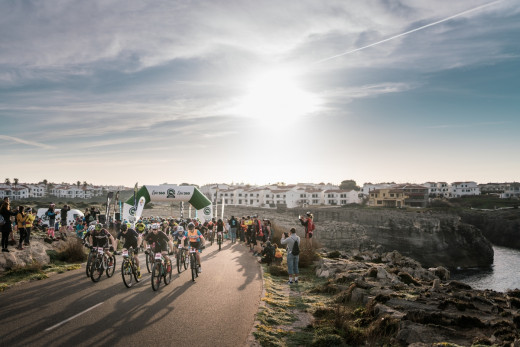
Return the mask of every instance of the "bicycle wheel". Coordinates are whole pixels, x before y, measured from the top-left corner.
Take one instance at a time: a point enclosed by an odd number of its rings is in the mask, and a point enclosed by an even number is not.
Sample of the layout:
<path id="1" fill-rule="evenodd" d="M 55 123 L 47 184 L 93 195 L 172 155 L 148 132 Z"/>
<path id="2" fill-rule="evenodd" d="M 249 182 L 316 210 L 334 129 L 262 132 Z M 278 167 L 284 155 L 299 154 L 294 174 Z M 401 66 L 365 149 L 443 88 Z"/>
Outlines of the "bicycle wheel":
<path id="1" fill-rule="evenodd" d="M 172 274 L 173 269 L 172 268 L 171 259 L 169 265 L 165 265 L 163 269 L 164 269 L 164 281 L 165 285 L 167 285 L 171 282 Z M 168 270 L 169 268 L 169 272 Z"/>
<path id="2" fill-rule="evenodd" d="M 90 273 L 91 280 L 94 282 L 98 282 L 100 278 L 104 271 L 103 257 L 98 255 L 93 259 L 92 263 Z"/>
<path id="3" fill-rule="evenodd" d="M 134 274 L 133 273 L 132 264 L 130 260 L 126 259 L 124 259 L 122 263 L 121 270 L 123 281 L 126 287 L 128 288 L 132 287 Z"/>
<path id="4" fill-rule="evenodd" d="M 179 249 L 176 256 L 176 264 L 178 272 L 179 273 L 181 273 L 183 264 L 182 263 L 182 251 Z"/>
<path id="5" fill-rule="evenodd" d="M 184 250 L 183 249 L 181 257 L 184 267 L 185 270 L 187 270 L 189 266 L 189 258 L 186 254 L 186 251 Z"/>
<path id="6" fill-rule="evenodd" d="M 106 274 L 108 278 L 112 277 L 115 271 L 116 263 L 116 259 L 114 255 L 110 255 L 107 259 L 108 263 L 107 269 L 106 270 Z"/>
<path id="7" fill-rule="evenodd" d="M 190 255 L 190 265 L 191 269 L 192 281 L 195 281 L 195 279 L 197 276 L 198 275 L 197 272 L 198 271 L 197 266 L 196 258 L 194 254 Z"/>
<path id="8" fill-rule="evenodd" d="M 152 270 L 152 269 L 154 262 L 154 256 L 152 252 L 151 251 L 145 256 L 146 260 L 146 267 L 149 274 Z"/>
<path id="9" fill-rule="evenodd" d="M 87 259 L 86 268 L 86 276 L 89 277 L 90 277 L 90 274 L 92 262 L 93 256 L 93 252 L 90 252 Z"/>
<path id="10" fill-rule="evenodd" d="M 162 279 L 162 264 L 159 262 L 157 262 L 153 265 L 151 279 L 152 288 L 155 292 L 156 291 L 158 290 Z"/>

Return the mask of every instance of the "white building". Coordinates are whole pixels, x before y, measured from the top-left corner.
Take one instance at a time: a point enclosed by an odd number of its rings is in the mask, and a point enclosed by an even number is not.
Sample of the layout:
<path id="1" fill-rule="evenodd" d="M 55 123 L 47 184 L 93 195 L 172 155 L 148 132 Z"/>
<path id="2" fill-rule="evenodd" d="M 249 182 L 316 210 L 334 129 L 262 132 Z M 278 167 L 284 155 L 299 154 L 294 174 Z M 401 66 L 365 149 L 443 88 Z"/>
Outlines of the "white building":
<path id="1" fill-rule="evenodd" d="M 427 188 L 428 188 L 428 195 L 431 197 L 440 197 L 449 198 L 450 196 L 450 185 L 446 182 L 427 182 L 421 185 Z"/>
<path id="2" fill-rule="evenodd" d="M 359 195 L 361 194 L 357 191 L 353 190 L 347 190 L 335 189 L 333 190 L 327 190 L 323 192 L 323 196 L 324 204 L 328 206 L 338 206 L 350 204 L 355 203 L 357 204 L 361 202 Z"/>
<path id="3" fill-rule="evenodd" d="M 480 195 L 480 190 L 476 182 L 470 181 L 466 182 L 455 182 L 451 183 L 450 190 L 450 197 L 452 198 L 456 198 L 464 196 L 471 196 Z"/>
<path id="4" fill-rule="evenodd" d="M 520 198 L 520 183 L 512 183 L 505 187 L 504 192 L 500 194 L 500 198 Z"/>

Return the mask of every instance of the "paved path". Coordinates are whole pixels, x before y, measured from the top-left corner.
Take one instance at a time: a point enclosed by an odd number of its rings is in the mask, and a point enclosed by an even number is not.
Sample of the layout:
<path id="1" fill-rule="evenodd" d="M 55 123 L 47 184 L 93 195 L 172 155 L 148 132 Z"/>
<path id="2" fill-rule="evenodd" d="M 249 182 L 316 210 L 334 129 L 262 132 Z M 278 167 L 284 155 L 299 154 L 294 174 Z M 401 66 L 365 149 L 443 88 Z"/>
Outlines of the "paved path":
<path id="1" fill-rule="evenodd" d="M 232 245 L 227 241 L 220 252 L 216 244 L 205 249 L 202 256 L 203 272 L 193 283 L 189 270 L 176 275 L 176 269 L 171 283 L 167 286 L 162 285 L 156 293 L 151 288 L 150 277 L 143 265 L 143 281 L 129 289 L 124 286 L 120 272 L 121 256 L 117 257 L 118 264 L 114 276 L 108 279 L 104 274 L 99 283 L 93 283 L 85 274 L 84 265 L 80 270 L 54 275 L 49 279 L 17 285 L 0 294 L 0 346 L 211 346 L 244 346 L 248 335 L 251 330 L 261 297 L 262 285 L 260 266 L 243 245 L 239 244 Z"/>

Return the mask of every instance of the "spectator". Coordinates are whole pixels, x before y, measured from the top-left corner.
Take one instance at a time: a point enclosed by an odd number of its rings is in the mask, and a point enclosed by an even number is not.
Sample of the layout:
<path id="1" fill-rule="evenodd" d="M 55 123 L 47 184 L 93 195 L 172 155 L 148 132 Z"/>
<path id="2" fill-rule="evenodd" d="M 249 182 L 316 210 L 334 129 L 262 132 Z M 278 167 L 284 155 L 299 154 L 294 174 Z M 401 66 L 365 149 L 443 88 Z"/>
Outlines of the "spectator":
<path id="1" fill-rule="evenodd" d="M 311 212 L 307 212 L 305 217 L 299 216 L 299 219 L 301 223 L 305 228 L 305 236 L 306 244 L 307 248 L 312 248 L 312 240 L 314 228 L 313 216 Z"/>
<path id="2" fill-rule="evenodd" d="M 233 216 L 232 215 L 229 221 L 229 226 L 231 242 L 232 244 L 236 242 L 236 239 L 237 229 L 239 225 L 238 220 Z"/>
<path id="3" fill-rule="evenodd" d="M 252 239 L 252 242 L 254 246 L 254 254 L 255 256 L 259 256 L 262 250 L 261 244 L 264 242 L 264 235 L 262 227 L 262 222 L 259 220 L 257 215 L 253 215 L 253 226 L 252 235 L 254 235 L 254 239 Z"/>
<path id="4" fill-rule="evenodd" d="M 275 242 L 274 246 L 275 248 L 275 253 L 274 260 L 275 264 L 281 264 L 283 259 L 283 255 L 282 251 Z"/>
<path id="5" fill-rule="evenodd" d="M 19 242 L 18 247 L 15 248 L 19 250 L 23 250 L 22 244 L 25 239 L 26 235 L 25 234 L 25 225 L 27 216 L 23 205 L 19 205 L 21 206 L 18 206 L 18 212 L 16 216 L 16 221 L 19 234 Z"/>
<path id="6" fill-rule="evenodd" d="M 263 227 L 264 239 L 267 240 L 272 241 L 272 228 L 271 223 L 269 219 L 264 219 L 263 222 Z"/>
<path id="7" fill-rule="evenodd" d="M 55 210 L 55 204 L 53 203 L 51 203 L 48 209 L 45 214 L 47 217 L 49 221 L 49 229 L 54 229 L 55 225 L 56 216 L 57 214 Z"/>
<path id="8" fill-rule="evenodd" d="M 265 243 L 265 246 L 261 252 L 262 259 L 258 261 L 261 263 L 265 263 L 269 265 L 273 262 L 275 253 L 275 247 L 271 244 L 270 240 Z"/>
<path id="9" fill-rule="evenodd" d="M 68 214 L 71 208 L 66 204 L 65 204 L 60 211 L 61 220 L 59 232 L 62 239 L 64 240 L 66 239 L 66 235 L 68 224 L 67 220 Z"/>
<path id="10" fill-rule="evenodd" d="M 299 271 L 298 267 L 299 259 L 299 255 L 293 255 L 292 252 L 295 244 L 298 243 L 298 248 L 300 244 L 300 237 L 296 235 L 296 231 L 295 228 L 290 228 L 290 236 L 285 232 L 281 240 L 281 244 L 287 245 L 287 259 L 289 278 L 288 284 L 293 284 L 293 275 L 294 277 L 294 283 L 298 283 L 298 277 Z"/>
<path id="11" fill-rule="evenodd" d="M 36 217 L 33 210 L 30 207 L 26 209 L 27 216 L 25 224 L 25 236 L 24 245 L 29 247 L 30 243 L 30 238 L 33 225 Z"/>
<path id="12" fill-rule="evenodd" d="M 10 205 L 9 197 L 5 197 L 0 208 L 0 214 L 3 218 L 4 224 L 0 226 L 2 235 L 1 244 L 2 248 L 2 252 L 9 252 L 8 248 L 9 238 L 10 233 L 11 235 L 12 229 L 11 216 L 16 216 L 17 212 L 16 210 L 14 211 L 11 210 Z"/>

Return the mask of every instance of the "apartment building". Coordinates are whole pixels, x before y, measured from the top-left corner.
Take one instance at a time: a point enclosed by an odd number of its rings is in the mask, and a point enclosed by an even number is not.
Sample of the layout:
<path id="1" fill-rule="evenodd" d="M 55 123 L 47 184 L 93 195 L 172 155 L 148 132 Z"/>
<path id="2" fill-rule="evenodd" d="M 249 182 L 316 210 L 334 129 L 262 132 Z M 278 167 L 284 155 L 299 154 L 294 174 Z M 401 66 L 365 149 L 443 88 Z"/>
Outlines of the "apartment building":
<path id="1" fill-rule="evenodd" d="M 465 196 L 471 196 L 480 195 L 480 190 L 476 182 L 470 181 L 466 182 L 455 182 L 451 183 L 450 188 L 450 197 L 453 198 L 457 198 Z"/>

